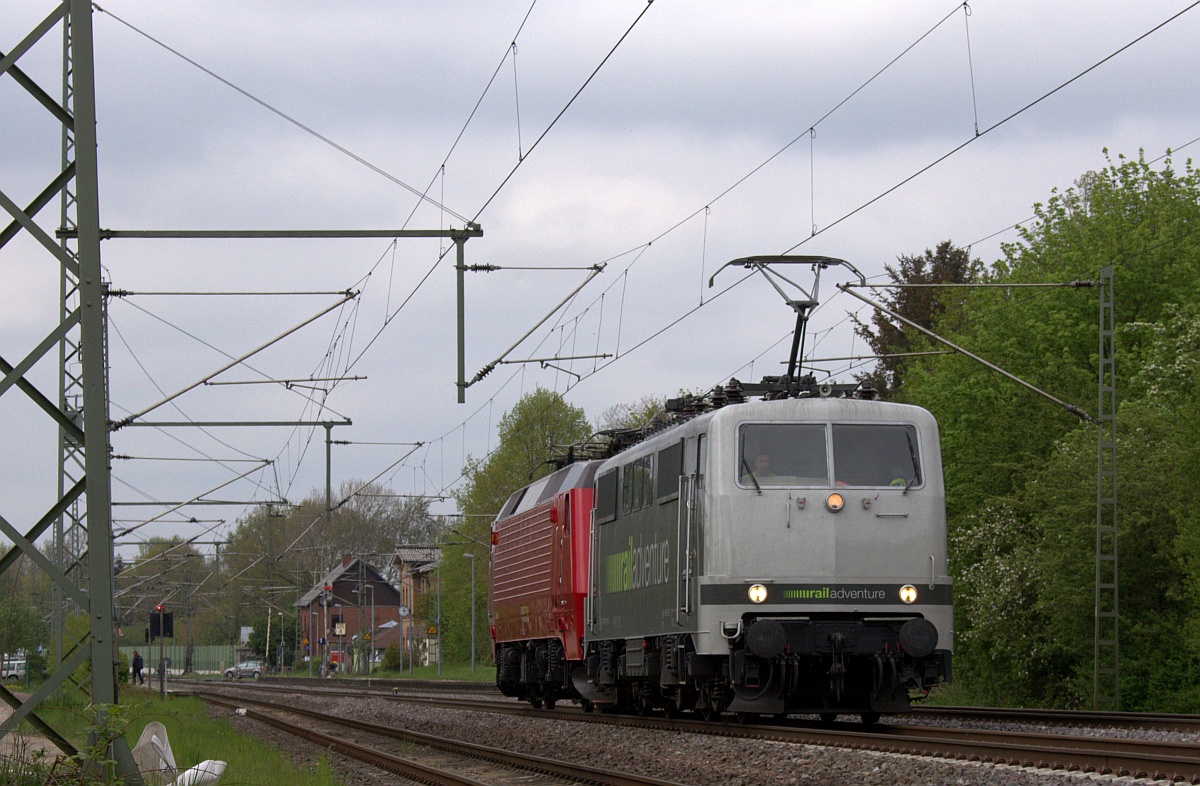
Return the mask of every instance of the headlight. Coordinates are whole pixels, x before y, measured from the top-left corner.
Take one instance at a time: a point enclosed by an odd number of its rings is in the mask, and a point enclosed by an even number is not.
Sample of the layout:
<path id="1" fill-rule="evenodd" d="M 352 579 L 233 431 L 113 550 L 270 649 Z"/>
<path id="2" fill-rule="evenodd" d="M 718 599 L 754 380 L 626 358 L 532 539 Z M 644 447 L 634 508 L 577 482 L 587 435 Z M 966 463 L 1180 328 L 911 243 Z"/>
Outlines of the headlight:
<path id="1" fill-rule="evenodd" d="M 906 604 L 912 604 L 917 600 L 918 594 L 917 589 L 912 585 L 905 585 L 899 589 L 899 596 L 902 602 Z"/>
<path id="2" fill-rule="evenodd" d="M 768 593 L 765 585 L 756 583 L 750 586 L 748 590 L 748 595 L 749 599 L 752 603 L 759 604 L 763 603 L 767 598 Z"/>
<path id="3" fill-rule="evenodd" d="M 833 512 L 838 512 L 843 508 L 845 503 L 844 498 L 839 492 L 833 492 L 828 495 L 825 502 L 827 509 Z"/>

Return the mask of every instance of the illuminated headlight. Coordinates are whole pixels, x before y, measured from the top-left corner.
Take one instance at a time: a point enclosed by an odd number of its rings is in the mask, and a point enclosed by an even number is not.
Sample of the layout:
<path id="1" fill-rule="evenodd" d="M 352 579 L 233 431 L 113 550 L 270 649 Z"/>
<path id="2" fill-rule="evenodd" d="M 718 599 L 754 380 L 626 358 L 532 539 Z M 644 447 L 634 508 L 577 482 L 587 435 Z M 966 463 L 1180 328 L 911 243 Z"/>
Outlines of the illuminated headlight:
<path id="1" fill-rule="evenodd" d="M 912 604 L 917 600 L 918 594 L 917 589 L 912 585 L 905 585 L 899 589 L 899 596 L 901 601 L 906 604 Z"/>
<path id="2" fill-rule="evenodd" d="M 833 512 L 838 512 L 844 507 L 845 501 L 841 493 L 833 492 L 828 495 L 825 502 L 827 509 Z"/>
<path id="3" fill-rule="evenodd" d="M 752 603 L 759 604 L 763 603 L 767 598 L 768 592 L 766 586 L 757 583 L 750 586 L 748 590 L 748 595 L 749 599 Z"/>

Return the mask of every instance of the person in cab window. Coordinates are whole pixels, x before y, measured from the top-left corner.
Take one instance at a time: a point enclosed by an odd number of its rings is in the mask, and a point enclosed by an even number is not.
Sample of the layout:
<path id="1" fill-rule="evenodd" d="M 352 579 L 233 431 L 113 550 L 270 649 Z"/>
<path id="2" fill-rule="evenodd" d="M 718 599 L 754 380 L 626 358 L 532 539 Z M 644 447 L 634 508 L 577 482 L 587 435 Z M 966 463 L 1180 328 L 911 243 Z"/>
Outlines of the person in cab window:
<path id="1" fill-rule="evenodd" d="M 751 482 L 751 476 L 760 483 L 769 482 L 778 478 L 774 472 L 771 465 L 771 456 L 766 452 L 761 451 L 756 454 L 752 465 L 743 468 L 746 470 L 742 477 L 743 482 L 747 483 Z"/>

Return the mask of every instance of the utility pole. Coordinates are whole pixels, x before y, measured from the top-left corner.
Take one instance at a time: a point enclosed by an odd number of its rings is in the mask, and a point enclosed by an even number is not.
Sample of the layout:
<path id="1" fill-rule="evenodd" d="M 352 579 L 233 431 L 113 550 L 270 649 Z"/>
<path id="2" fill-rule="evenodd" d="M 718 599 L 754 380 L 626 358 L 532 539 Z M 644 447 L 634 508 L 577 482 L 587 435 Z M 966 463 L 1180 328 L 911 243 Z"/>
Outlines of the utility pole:
<path id="1" fill-rule="evenodd" d="M 18 88 L 6 94 L 5 118 L 42 109 L 59 124 L 62 135 L 61 166 L 38 196 L 23 208 L 0 190 L 0 208 L 13 220 L 0 228 L 0 249 L 22 232 L 30 237 L 30 259 L 55 267 L 60 273 L 60 306 L 57 322 L 29 354 L 13 363 L 0 356 L 0 395 L 21 391 L 56 425 L 61 456 L 68 445 L 74 464 L 69 477 L 60 475 L 58 499 L 38 519 L 18 529 L 0 513 L 0 533 L 14 546 L 0 557 L 0 575 L 19 566 L 23 554 L 88 615 L 88 638 L 65 657 L 56 654 L 54 671 L 47 684 L 23 701 L 4 689 L 0 695 L 14 710 L 0 728 L 2 738 L 25 719 L 69 756 L 78 750 L 35 712 L 45 698 L 59 690 L 69 675 L 91 658 L 90 694 L 94 723 L 104 726 L 117 699 L 117 665 L 114 623 L 110 456 L 105 298 L 107 294 L 100 257 L 98 161 L 92 18 L 92 5 L 86 0 L 66 0 L 51 7 L 49 14 L 10 52 L 0 53 L 0 78 Z M 63 38 L 62 102 L 58 102 L 18 65 L 22 57 L 61 23 Z M 69 357 L 75 384 L 65 393 L 61 374 L 58 401 L 39 390 L 31 369 L 58 345 L 60 360 Z M 86 523 L 86 559 L 76 562 L 86 574 L 86 586 L 65 570 L 62 524 L 64 515 Z M 124 738 L 117 738 L 106 752 L 118 775 L 137 779 L 135 762 Z M 62 242 L 36 221 L 39 212 L 57 198 L 61 199 L 61 230 L 71 229 L 72 241 Z M 53 526 L 56 538 L 54 562 L 43 558 L 35 542 Z M 21 460 L 28 445 L 0 444 L 0 465 Z M 23 151 L 7 150 L 12 159 L 23 158 Z M 61 617 L 53 625 L 62 635 Z"/>
<path id="2" fill-rule="evenodd" d="M 1099 330 L 1099 396 L 1097 458 L 1097 516 L 1095 570 L 1094 653 L 1094 709 L 1120 710 L 1119 653 L 1119 609 L 1117 499 L 1117 481 L 1115 331 L 1113 272 L 1111 265 L 1101 268 L 1101 288 Z"/>

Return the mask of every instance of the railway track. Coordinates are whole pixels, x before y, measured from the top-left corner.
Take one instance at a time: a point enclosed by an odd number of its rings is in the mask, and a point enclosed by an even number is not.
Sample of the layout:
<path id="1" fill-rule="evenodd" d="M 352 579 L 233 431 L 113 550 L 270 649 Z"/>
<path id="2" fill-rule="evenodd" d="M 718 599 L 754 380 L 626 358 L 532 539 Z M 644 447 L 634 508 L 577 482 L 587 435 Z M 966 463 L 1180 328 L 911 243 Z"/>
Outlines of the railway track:
<path id="1" fill-rule="evenodd" d="M 1148 729 L 1200 734 L 1200 715 L 1073 710 L 932 706 L 919 706 L 895 718 L 920 722 L 936 718 L 965 723 L 994 723 L 1089 727 L 1123 729 Z M 285 679 L 270 678 L 258 684 L 271 687 L 285 685 L 306 689 L 323 689 L 353 695 L 428 693 L 462 694 L 471 693 L 500 697 L 499 693 L 492 684 L 454 681 L 374 680 L 372 685 L 348 687 L 349 682 L 298 678 Z"/>
<path id="2" fill-rule="evenodd" d="M 195 692 L 213 704 L 243 711 L 246 716 L 323 747 L 416 782 L 436 786 L 482 786 L 486 784 L 520 784 L 524 786 L 560 786 L 583 783 L 598 786 L 681 786 L 673 782 L 532 756 L 295 707 L 261 699 L 223 696 L 210 690 L 199 689 Z M 402 757 L 380 747 L 381 743 L 372 738 L 379 738 L 386 747 L 402 746 L 406 754 Z M 314 725 L 333 727 L 336 733 L 320 732 Z M 247 703 L 259 705 L 262 709 L 244 708 Z"/>
<path id="3" fill-rule="evenodd" d="M 936 718 L 958 719 L 972 721 L 1036 724 L 1107 726 L 1115 728 L 1136 728 L 1188 732 L 1200 732 L 1200 716 L 1185 714 L 1118 712 L 1105 712 L 1077 710 L 923 706 L 914 709 L 905 715 L 919 719 Z"/>
<path id="4" fill-rule="evenodd" d="M 1129 730 L 1153 730 L 1200 734 L 1200 715 L 1160 713 L 1105 713 L 1074 709 L 1027 709 L 996 707 L 948 707 L 920 706 L 894 718 L 898 720 L 924 722 L 935 719 L 982 724 L 1018 724 L 1032 726 L 1080 726 Z M 289 685 L 299 689 L 322 689 L 337 692 L 346 691 L 346 695 L 473 694 L 500 696 L 495 686 L 489 683 L 451 682 L 447 680 L 411 680 L 405 679 L 373 680 L 371 685 L 351 683 L 347 680 L 334 680 L 299 678 L 268 678 L 255 685 L 270 686 Z"/>
<path id="5" fill-rule="evenodd" d="M 826 725 L 796 718 L 774 723 L 716 724 L 692 720 L 582 712 L 579 708 L 561 706 L 552 712 L 539 711 L 521 703 L 476 698 L 419 696 L 372 690 L 327 690 L 322 686 L 308 695 L 346 695 L 371 697 L 463 711 L 490 712 L 545 719 L 595 723 L 807 745 L 814 745 L 1050 769 L 1200 783 L 1200 746 L 1190 743 L 1089 736 L 1075 734 L 928 726 L 892 723 L 869 727 L 856 723 Z M 955 713 L 959 717 L 979 718 L 979 714 Z M 293 686 L 279 690 L 296 691 Z"/>

